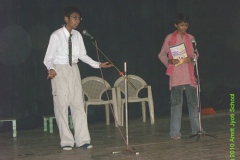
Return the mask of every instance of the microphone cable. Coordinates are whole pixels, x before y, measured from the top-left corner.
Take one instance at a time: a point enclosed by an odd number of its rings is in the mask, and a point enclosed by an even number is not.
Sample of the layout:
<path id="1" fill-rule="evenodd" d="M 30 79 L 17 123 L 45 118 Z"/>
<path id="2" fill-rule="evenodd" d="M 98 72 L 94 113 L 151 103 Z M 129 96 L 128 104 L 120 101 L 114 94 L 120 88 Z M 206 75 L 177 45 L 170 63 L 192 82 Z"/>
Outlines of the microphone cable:
<path id="1" fill-rule="evenodd" d="M 117 127 L 121 136 L 123 140 L 130 152 L 136 156 L 138 160 L 139 159 L 140 160 L 140 158 L 129 145 L 126 140 L 119 126 L 118 120 L 117 120 L 115 115 L 114 112 L 113 106 L 110 100 L 109 95 L 107 91 L 107 86 L 105 82 L 105 80 L 101 66 L 100 68 L 99 66 L 101 77 L 102 78 L 105 85 L 105 92 L 108 100 L 110 104 L 110 108 L 113 116 L 114 118 L 115 124 L 117 124 Z M 98 47 L 97 42 L 94 38 L 94 42 L 93 40 L 92 42 L 96 48 L 96 53 L 98 61 L 98 62 L 102 63 L 100 61 L 99 51 L 98 53 L 99 50 L 105 58 L 112 64 L 115 69 L 119 71 L 120 76 L 124 76 L 123 72 L 120 71 L 111 61 Z M 132 84 L 135 89 L 137 88 Z"/>

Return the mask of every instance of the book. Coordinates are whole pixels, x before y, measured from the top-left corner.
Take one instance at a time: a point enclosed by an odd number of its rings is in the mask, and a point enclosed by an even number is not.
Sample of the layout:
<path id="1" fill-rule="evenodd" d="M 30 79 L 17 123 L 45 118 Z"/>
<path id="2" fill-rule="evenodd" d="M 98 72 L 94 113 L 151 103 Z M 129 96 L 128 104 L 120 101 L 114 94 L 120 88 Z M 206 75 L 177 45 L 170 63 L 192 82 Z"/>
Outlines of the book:
<path id="1" fill-rule="evenodd" d="M 184 42 L 181 43 L 170 47 L 170 49 L 173 59 L 178 59 L 179 61 L 179 63 L 174 65 L 177 66 L 185 62 L 184 61 L 184 60 L 187 56 L 186 48 Z"/>

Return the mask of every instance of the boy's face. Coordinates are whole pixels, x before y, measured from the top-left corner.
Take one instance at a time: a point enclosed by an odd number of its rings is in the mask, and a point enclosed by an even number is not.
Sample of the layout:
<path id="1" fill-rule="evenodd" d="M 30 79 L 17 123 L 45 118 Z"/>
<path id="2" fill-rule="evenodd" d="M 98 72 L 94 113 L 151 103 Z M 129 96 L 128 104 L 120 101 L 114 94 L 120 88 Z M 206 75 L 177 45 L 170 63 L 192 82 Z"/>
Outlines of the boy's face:
<path id="1" fill-rule="evenodd" d="M 182 23 L 175 24 L 176 29 L 177 29 L 179 34 L 184 35 L 188 28 L 189 24 L 190 23 L 180 22 Z"/>
<path id="2" fill-rule="evenodd" d="M 81 19 L 80 14 L 76 13 L 73 13 L 69 16 L 71 17 L 66 17 L 65 15 L 64 19 L 66 23 L 66 27 L 68 28 L 75 29 L 77 28 L 79 24 Z"/>

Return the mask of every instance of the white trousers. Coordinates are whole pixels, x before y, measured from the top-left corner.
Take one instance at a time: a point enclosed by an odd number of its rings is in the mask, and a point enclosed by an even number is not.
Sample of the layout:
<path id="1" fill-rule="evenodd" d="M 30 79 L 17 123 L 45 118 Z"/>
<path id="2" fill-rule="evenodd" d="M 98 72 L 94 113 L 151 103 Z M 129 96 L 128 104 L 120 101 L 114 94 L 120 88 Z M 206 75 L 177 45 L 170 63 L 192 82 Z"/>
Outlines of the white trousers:
<path id="1" fill-rule="evenodd" d="M 58 65 L 54 65 L 57 75 L 51 80 L 52 86 L 52 90 L 54 106 L 54 110 L 57 124 L 58 125 L 61 142 L 60 143 L 61 146 L 72 146 L 73 148 L 74 144 L 78 147 L 86 143 L 90 143 L 90 138 L 87 121 L 87 117 L 84 108 L 81 79 L 79 69 L 77 64 L 73 64 L 72 66 L 68 65 L 56 64 Z M 74 130 L 74 137 L 69 127 L 68 116 L 68 108 L 70 107 L 73 122 Z"/>

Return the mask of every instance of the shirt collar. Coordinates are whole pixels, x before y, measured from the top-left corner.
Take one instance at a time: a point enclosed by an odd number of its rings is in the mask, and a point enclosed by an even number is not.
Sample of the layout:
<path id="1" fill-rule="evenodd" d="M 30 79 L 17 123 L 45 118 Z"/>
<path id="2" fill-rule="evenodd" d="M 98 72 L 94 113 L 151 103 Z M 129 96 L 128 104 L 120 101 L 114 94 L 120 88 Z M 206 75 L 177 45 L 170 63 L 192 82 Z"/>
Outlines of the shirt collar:
<path id="1" fill-rule="evenodd" d="M 69 37 L 70 35 L 70 34 L 66 28 L 67 27 L 63 26 L 63 30 L 65 35 L 67 36 L 65 37 Z M 74 34 L 72 32 L 71 30 L 71 34 Z"/>

